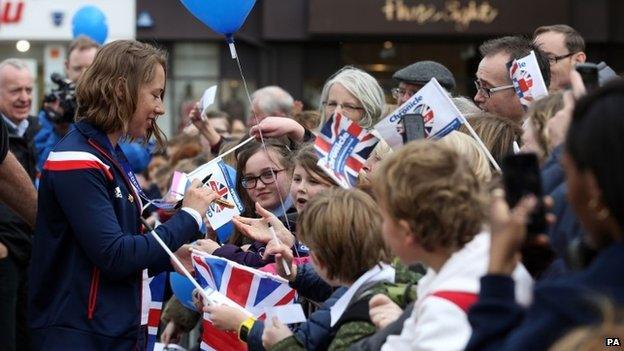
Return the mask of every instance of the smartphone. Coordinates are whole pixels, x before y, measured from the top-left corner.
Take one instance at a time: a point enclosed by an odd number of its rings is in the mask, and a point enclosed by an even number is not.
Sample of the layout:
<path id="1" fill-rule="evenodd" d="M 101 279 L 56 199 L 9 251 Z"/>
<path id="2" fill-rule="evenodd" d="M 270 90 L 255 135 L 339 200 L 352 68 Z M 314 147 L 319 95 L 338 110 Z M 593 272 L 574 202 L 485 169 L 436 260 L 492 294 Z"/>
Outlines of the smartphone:
<path id="1" fill-rule="evenodd" d="M 597 64 L 591 63 L 583 63 L 576 65 L 575 69 L 581 76 L 586 89 L 589 92 L 599 87 L 598 68 Z"/>
<path id="2" fill-rule="evenodd" d="M 403 117 L 404 131 L 405 129 L 404 141 L 407 142 L 414 140 L 417 140 L 425 138 L 425 133 L 423 116 L 420 114 L 407 114 Z"/>
<path id="3" fill-rule="evenodd" d="M 523 153 L 506 156 L 503 160 L 502 165 L 503 181 L 506 195 L 506 199 L 511 209 L 525 196 L 532 194 L 537 198 L 537 205 L 533 212 L 531 213 L 527 227 L 527 234 L 533 235 L 546 233 L 547 228 L 545 208 L 543 202 L 543 194 L 540 171 L 537 156 L 533 153 Z"/>

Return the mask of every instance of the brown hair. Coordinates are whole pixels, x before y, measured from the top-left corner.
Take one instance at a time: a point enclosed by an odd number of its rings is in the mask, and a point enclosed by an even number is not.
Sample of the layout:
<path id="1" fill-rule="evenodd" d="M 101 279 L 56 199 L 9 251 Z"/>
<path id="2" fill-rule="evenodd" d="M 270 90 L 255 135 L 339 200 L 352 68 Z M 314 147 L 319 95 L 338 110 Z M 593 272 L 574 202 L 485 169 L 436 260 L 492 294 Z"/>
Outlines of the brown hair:
<path id="1" fill-rule="evenodd" d="M 132 40 L 119 40 L 110 43 L 101 48 L 96 55 L 94 61 L 85 72 L 79 81 L 76 88 L 76 98 L 77 102 L 76 121 L 87 120 L 106 134 L 121 131 L 126 132 L 128 124 L 137 108 L 139 91 L 142 86 L 152 81 L 154 77 L 156 65 L 161 65 L 166 72 L 166 66 L 167 56 L 165 52 L 150 45 Z M 163 147 L 167 138 L 154 122 L 145 139 L 148 140 L 153 133 L 159 146 Z M 165 95 L 163 90 L 161 98 Z"/>
<path id="2" fill-rule="evenodd" d="M 430 140 L 419 140 L 407 144 L 387 157 L 373 174 L 373 189 L 379 202 L 391 217 L 408 222 L 414 235 L 418 237 L 421 246 L 429 251 L 439 248 L 459 250 L 476 235 L 480 232 L 485 216 L 485 196 L 479 181 L 465 160 L 456 152 L 444 145 Z"/>
<path id="3" fill-rule="evenodd" d="M 504 157 L 514 152 L 513 145 L 514 140 L 520 145 L 523 130 L 519 124 L 507 118 L 483 112 L 475 115 L 467 119 L 470 124 L 476 133 L 481 139 L 496 161 L 500 165 Z M 463 133 L 470 134 L 466 126 L 462 125 L 458 130 Z"/>
<path id="4" fill-rule="evenodd" d="M 486 155 L 472 136 L 457 131 L 453 131 L 438 141 L 438 142 L 449 147 L 459 153 L 464 158 L 479 180 L 485 185 L 492 179 L 492 173 L 490 163 Z"/>
<path id="5" fill-rule="evenodd" d="M 262 143 L 254 140 L 245 145 L 237 155 L 236 180 L 236 190 L 243 204 L 244 209 L 240 216 L 247 217 L 257 218 L 258 216 L 255 211 L 255 205 L 249 196 L 246 189 L 242 185 L 242 179 L 244 175 L 247 162 L 252 156 L 259 152 L 265 152 Z M 288 146 L 277 139 L 264 139 L 267 152 L 269 152 L 269 158 L 274 162 L 284 167 L 285 171 L 292 176 L 293 165 L 292 158 L 292 152 Z M 245 237 L 236 229 L 234 233 L 230 238 L 230 243 L 237 245 L 242 245 Z M 289 194 L 279 194 L 285 199 Z M 277 155 L 277 159 L 273 158 Z"/>
<path id="6" fill-rule="evenodd" d="M 84 35 L 80 35 L 69 44 L 67 54 L 68 58 L 74 50 L 82 51 L 87 50 L 92 48 L 99 49 L 101 46 L 90 38 Z"/>
<path id="7" fill-rule="evenodd" d="M 315 256 L 325 267 L 329 279 L 336 279 L 342 282 L 353 282 L 379 262 L 390 262 L 391 256 L 381 236 L 381 218 L 376 204 L 371 197 L 359 190 L 355 189 L 348 190 L 336 187 L 322 192 L 313 198 L 299 217 L 297 226 L 299 239 L 308 246 Z"/>
<path id="8" fill-rule="evenodd" d="M 298 150 L 294 154 L 292 158 L 294 166 L 300 166 L 307 172 L 314 175 L 324 181 L 334 186 L 338 185 L 331 177 L 318 166 L 319 157 L 316 152 L 313 144 L 305 144 Z"/>
<path id="9" fill-rule="evenodd" d="M 550 144 L 550 140 L 546 126 L 548 121 L 560 110 L 564 107 L 563 96 L 563 92 L 558 92 L 549 95 L 534 102 L 528 110 L 528 120 L 533 127 L 535 139 L 542 150 L 543 154 L 539 156 L 542 161 L 548 158 L 551 150 Z"/>
<path id="10" fill-rule="evenodd" d="M 565 39 L 565 45 L 570 53 L 574 53 L 581 52 L 585 50 L 585 43 L 583 37 L 573 28 L 567 25 L 563 24 L 557 24 L 555 25 L 543 26 L 539 27 L 534 31 L 533 38 L 535 38 L 539 35 L 548 32 L 554 32 L 563 34 Z"/>

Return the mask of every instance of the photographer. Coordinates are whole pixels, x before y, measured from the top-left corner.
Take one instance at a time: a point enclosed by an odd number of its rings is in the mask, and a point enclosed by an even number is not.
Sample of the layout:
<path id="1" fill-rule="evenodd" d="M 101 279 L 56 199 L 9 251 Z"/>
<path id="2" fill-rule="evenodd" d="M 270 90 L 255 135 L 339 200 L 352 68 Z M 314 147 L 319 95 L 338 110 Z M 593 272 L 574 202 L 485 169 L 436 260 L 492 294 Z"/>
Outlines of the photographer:
<path id="1" fill-rule="evenodd" d="M 85 36 L 81 36 L 71 42 L 68 48 L 68 55 L 65 64 L 65 80 L 57 73 L 52 75 L 51 79 L 58 87 L 45 97 L 43 106 L 38 116 L 41 129 L 35 138 L 35 144 L 37 151 L 37 168 L 40 170 L 49 153 L 57 143 L 69 130 L 73 122 L 76 104 L 75 99 L 75 85 L 78 80 L 86 69 L 91 65 L 99 48 L 97 43 Z"/>

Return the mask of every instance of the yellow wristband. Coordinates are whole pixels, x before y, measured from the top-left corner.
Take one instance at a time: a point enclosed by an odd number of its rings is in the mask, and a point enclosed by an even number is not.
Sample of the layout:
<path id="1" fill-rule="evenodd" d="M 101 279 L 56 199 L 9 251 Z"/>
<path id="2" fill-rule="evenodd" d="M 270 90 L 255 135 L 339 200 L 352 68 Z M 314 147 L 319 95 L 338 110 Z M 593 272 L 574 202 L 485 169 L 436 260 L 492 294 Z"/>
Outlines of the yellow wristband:
<path id="1" fill-rule="evenodd" d="M 247 341 L 247 337 L 254 324 L 256 320 L 252 317 L 250 317 L 241 323 L 238 329 L 238 336 L 241 341 L 245 342 Z"/>

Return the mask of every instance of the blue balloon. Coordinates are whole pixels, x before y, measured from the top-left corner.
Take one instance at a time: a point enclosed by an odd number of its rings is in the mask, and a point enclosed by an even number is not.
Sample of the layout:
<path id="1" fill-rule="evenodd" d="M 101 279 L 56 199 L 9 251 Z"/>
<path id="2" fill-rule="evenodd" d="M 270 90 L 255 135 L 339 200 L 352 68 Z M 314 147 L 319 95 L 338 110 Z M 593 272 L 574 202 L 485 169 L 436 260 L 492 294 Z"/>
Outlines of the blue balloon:
<path id="1" fill-rule="evenodd" d="M 197 311 L 196 307 L 194 306 L 192 297 L 192 293 L 195 288 L 195 286 L 191 283 L 187 277 L 180 274 L 176 272 L 171 272 L 169 276 L 170 285 L 174 294 L 181 303 L 182 305 L 191 310 Z"/>
<path id="2" fill-rule="evenodd" d="M 216 32 L 226 36 L 230 40 L 235 32 L 239 30 L 256 2 L 256 0 L 180 0 L 187 9 L 191 13 L 202 22 Z"/>
<path id="3" fill-rule="evenodd" d="M 72 27 L 73 37 L 76 38 L 81 35 L 86 35 L 101 45 L 104 44 L 107 37 L 108 31 L 107 23 L 105 14 L 98 8 L 94 6 L 89 5 L 81 8 L 74 14 L 72 21 Z"/>

